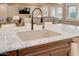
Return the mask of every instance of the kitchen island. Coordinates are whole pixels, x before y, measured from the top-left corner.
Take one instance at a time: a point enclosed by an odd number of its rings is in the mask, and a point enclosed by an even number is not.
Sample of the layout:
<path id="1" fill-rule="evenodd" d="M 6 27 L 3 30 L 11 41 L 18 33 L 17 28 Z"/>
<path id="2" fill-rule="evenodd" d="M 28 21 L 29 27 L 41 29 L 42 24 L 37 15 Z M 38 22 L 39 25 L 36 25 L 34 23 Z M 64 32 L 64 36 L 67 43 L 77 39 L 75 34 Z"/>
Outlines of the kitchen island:
<path id="1" fill-rule="evenodd" d="M 38 38 L 40 39 L 27 40 L 27 37 L 25 41 L 22 41 L 20 37 L 19 37 L 17 33 L 18 33 L 18 29 L 16 32 L 15 28 L 12 32 L 8 32 L 4 30 L 3 32 L 6 32 L 6 36 L 4 35 L 6 39 L 3 40 L 0 44 L 1 45 L 0 49 L 0 53 L 1 53 L 9 55 L 15 55 L 24 56 L 25 55 L 30 56 L 28 55 L 37 56 L 55 56 L 59 55 L 63 56 L 67 56 L 71 55 L 71 44 L 70 44 L 72 40 L 72 38 L 78 37 L 79 35 L 79 27 L 77 26 L 68 25 L 62 24 L 53 24 L 49 25 L 45 25 L 45 29 L 46 29 L 50 30 L 54 32 L 59 33 L 59 35 L 49 36 L 51 37 Z M 26 29 L 26 31 L 31 31 L 29 27 L 29 30 Z M 42 29 L 38 31 L 44 30 L 44 29 Z M 22 32 L 24 31 L 19 31 Z M 8 28 L 7 30 L 9 30 Z"/>

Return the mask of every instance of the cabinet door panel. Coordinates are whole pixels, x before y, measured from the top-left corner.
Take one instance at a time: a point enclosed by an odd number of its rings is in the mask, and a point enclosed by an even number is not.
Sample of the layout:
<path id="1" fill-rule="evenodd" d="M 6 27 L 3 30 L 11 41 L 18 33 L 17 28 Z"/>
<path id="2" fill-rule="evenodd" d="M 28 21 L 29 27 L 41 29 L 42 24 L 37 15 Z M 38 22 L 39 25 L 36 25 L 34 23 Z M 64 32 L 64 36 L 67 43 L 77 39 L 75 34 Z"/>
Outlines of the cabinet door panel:
<path id="1" fill-rule="evenodd" d="M 67 44 L 60 46 L 59 48 L 55 49 L 50 52 L 52 56 L 65 56 L 69 55 L 70 51 L 70 46 Z"/>
<path id="2" fill-rule="evenodd" d="M 51 56 L 67 56 L 68 54 L 68 50 L 62 50 L 64 51 L 55 52 L 51 52 Z"/>

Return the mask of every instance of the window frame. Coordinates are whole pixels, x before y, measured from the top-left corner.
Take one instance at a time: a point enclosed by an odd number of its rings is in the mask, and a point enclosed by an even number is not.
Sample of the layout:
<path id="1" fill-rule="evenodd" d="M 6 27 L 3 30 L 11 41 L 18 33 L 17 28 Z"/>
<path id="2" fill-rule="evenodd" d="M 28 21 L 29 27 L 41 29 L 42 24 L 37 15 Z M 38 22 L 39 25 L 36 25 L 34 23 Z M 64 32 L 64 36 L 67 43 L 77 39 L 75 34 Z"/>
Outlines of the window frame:
<path id="1" fill-rule="evenodd" d="M 78 9 L 77 5 L 68 5 L 67 8 L 67 16 L 68 14 L 67 19 L 72 20 L 75 20 L 73 19 L 71 19 L 69 16 L 69 7 L 71 7 L 75 6 L 76 8 L 76 16 L 78 15 L 77 11 L 78 13 Z M 77 21 L 77 17 L 75 18 Z"/>
<path id="2" fill-rule="evenodd" d="M 52 10 L 54 7 L 55 12 L 55 17 L 59 19 L 64 19 L 63 18 L 63 7 L 61 6 L 55 6 L 51 8 L 51 15 L 49 16 L 53 17 L 54 15 L 52 15 Z M 57 13 L 58 10 L 56 9 L 61 8 L 62 9 L 61 14 L 61 18 L 58 17 L 57 15 L 58 11 Z"/>

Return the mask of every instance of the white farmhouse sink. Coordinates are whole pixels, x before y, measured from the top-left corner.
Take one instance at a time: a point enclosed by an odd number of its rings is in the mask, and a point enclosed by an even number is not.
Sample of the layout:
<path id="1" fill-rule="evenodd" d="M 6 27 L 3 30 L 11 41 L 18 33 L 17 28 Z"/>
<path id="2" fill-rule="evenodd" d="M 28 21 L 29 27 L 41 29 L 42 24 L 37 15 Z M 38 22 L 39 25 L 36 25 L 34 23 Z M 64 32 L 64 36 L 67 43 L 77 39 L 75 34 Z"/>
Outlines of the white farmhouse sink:
<path id="1" fill-rule="evenodd" d="M 22 32 L 18 32 L 17 34 L 21 40 L 21 41 L 25 41 L 30 40 L 39 39 L 49 37 L 57 35 L 59 35 L 59 33 L 53 32 L 54 31 L 43 29 L 45 30 L 34 31 L 36 30 Z"/>

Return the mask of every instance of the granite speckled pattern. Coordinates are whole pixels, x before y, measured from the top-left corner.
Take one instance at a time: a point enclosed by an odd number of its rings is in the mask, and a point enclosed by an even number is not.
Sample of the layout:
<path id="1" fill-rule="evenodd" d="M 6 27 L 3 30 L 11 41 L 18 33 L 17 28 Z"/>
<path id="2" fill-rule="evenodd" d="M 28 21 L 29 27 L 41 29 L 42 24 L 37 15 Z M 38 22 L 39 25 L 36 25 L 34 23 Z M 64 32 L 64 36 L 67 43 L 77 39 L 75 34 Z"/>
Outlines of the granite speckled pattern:
<path id="1" fill-rule="evenodd" d="M 79 27 L 77 26 L 68 25 L 62 24 L 52 24 L 48 25 L 45 25 L 45 29 L 48 29 L 61 34 L 62 35 L 58 35 L 46 38 L 40 39 L 31 40 L 25 41 L 21 41 L 17 34 L 17 32 L 30 31 L 31 31 L 30 28 L 31 27 L 25 27 L 27 26 L 21 27 L 8 28 L 4 29 L 6 28 L 1 28 L 0 31 L 0 53 L 2 53 L 15 50 L 20 49 L 27 47 L 27 48 L 30 47 L 37 45 L 44 44 L 50 42 L 52 42 L 60 40 L 64 40 L 65 39 L 74 37 L 79 36 Z M 42 30 L 44 29 L 40 29 L 38 30 Z M 39 28 L 41 28 L 40 26 Z"/>

